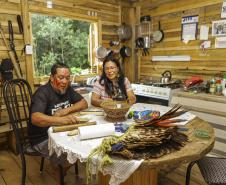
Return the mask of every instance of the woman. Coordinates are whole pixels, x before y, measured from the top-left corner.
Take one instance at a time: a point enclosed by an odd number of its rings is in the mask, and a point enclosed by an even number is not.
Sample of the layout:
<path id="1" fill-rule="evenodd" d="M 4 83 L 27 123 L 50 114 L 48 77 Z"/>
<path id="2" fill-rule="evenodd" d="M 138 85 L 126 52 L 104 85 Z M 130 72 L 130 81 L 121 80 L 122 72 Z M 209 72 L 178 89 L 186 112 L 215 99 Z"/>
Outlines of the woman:
<path id="1" fill-rule="evenodd" d="M 99 77 L 94 85 L 94 87 L 91 99 L 91 104 L 95 106 L 100 106 L 101 103 L 106 100 L 117 100 L 118 98 L 122 99 L 123 98 L 132 104 L 136 102 L 136 98 L 131 87 L 131 85 L 129 81 L 123 74 L 119 64 L 118 60 L 117 60 L 113 58 L 106 58 L 104 62 L 103 63 L 102 75 Z"/>

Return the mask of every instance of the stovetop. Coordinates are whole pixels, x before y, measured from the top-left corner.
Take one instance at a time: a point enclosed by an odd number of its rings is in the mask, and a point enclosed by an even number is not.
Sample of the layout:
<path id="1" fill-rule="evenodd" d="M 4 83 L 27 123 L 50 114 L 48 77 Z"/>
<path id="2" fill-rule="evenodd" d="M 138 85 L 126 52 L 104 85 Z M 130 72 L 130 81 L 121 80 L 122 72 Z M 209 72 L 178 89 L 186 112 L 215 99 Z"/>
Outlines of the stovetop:
<path id="1" fill-rule="evenodd" d="M 132 86 L 132 88 L 135 94 L 136 95 L 149 97 L 161 99 L 168 100 L 170 99 L 172 90 L 175 89 L 180 88 L 181 84 L 181 81 L 177 80 L 178 81 L 169 82 L 169 83 L 151 82 L 146 83 L 142 84 L 138 83 L 131 84 Z"/>
<path id="2" fill-rule="evenodd" d="M 158 81 L 150 81 L 142 83 L 134 83 L 136 84 L 140 84 L 150 86 L 160 87 L 167 88 L 175 89 L 180 88 L 182 83 L 181 80 L 174 80 L 176 81 L 171 81 L 167 83 L 162 83 Z"/>

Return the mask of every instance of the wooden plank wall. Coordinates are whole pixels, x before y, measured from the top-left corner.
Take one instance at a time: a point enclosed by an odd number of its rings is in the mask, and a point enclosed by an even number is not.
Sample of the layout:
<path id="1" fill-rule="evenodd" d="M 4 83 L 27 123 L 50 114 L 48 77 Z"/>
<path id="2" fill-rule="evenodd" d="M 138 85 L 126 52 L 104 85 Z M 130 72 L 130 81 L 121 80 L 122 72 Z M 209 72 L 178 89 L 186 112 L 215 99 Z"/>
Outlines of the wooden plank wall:
<path id="1" fill-rule="evenodd" d="M 23 75 L 24 77 L 26 73 L 26 68 L 24 60 L 24 54 L 22 53 L 24 46 L 23 36 L 24 35 L 20 34 L 17 22 L 17 15 L 21 15 L 21 8 L 20 4 L 18 0 L 14 0 L 3 1 L 1 0 L 0 3 L 0 23 L 2 27 L 4 34 L 7 39 L 9 38 L 8 29 L 8 20 L 11 20 L 12 22 L 14 34 L 14 42 L 16 51 L 20 61 L 20 65 L 22 69 Z M 0 38 L 0 61 L 5 58 L 9 58 L 8 52 L 1 37 Z"/>
<path id="2" fill-rule="evenodd" d="M 121 4 L 116 0 L 84 0 L 80 1 L 66 0 L 53 0 L 53 9 L 48 9 L 46 4 L 46 0 L 0 0 L 0 22 L 7 38 L 8 38 L 8 20 L 12 21 L 13 25 L 16 50 L 20 60 L 24 78 L 26 78 L 32 86 L 34 83 L 34 77 L 33 79 L 31 56 L 27 56 L 21 55 L 25 43 L 27 44 L 31 44 L 31 27 L 29 18 L 31 13 L 40 13 L 50 15 L 60 16 L 64 16 L 69 18 L 87 21 L 93 21 L 97 23 L 99 31 L 99 35 L 98 42 L 104 46 L 109 47 L 109 40 L 119 40 L 116 32 L 117 28 L 121 23 Z M 24 25 L 25 36 L 21 35 L 19 32 L 16 16 L 21 15 L 26 21 Z M 4 58 L 8 58 L 7 50 L 4 45 L 1 36 L 0 39 L 0 61 Z M 4 104 L 3 104 L 1 112 L 1 119 L 0 117 L 2 123 L 7 123 L 9 122 L 7 113 L 6 112 Z M 5 134 L 0 134 L 0 143 L 5 141 Z M 5 131 L 5 129 L 1 129 L 0 125 L 0 133 Z M 28 70 L 29 74 L 26 74 Z"/>
<path id="3" fill-rule="evenodd" d="M 18 26 L 16 17 L 18 16 L 16 15 L 21 15 L 21 10 L 20 1 L 18 0 L 11 0 L 5 1 L 7 0 L 1 0 L 0 3 L 0 23 L 3 30 L 4 34 L 7 39 L 9 38 L 8 29 L 8 20 L 11 20 L 12 22 L 14 34 L 14 42 L 16 51 L 20 61 L 20 65 L 22 69 L 23 75 L 24 76 L 26 76 L 26 68 L 25 64 L 24 55 L 22 52 L 24 45 L 23 36 L 24 35 L 20 34 Z M 4 123 L 8 122 L 8 117 L 2 98 L 2 96 L 0 96 L 0 105 L 2 105 L 0 108 L 0 123 Z M 0 62 L 5 58 L 9 58 L 8 52 L 1 36 L 0 37 Z M 5 130 L 8 130 L 9 127 L 5 125 L 1 126 L 0 125 L 0 130 L 3 132 L 0 132 L 0 146 L 3 146 L 7 141 L 7 133 L 4 133 Z M 1 84 L 1 76 L 0 79 L 0 93 L 2 89 Z M 14 76 L 16 76 L 15 74 L 14 72 Z"/>
<path id="4" fill-rule="evenodd" d="M 144 0 L 141 2 L 133 4 L 136 8 L 140 8 L 140 16 L 149 15 L 152 17 L 153 23 L 153 31 L 158 30 L 158 21 L 161 21 L 161 28 L 164 32 L 165 36 L 163 41 L 159 43 L 154 43 L 153 47 L 149 51 L 151 55 L 145 56 L 140 56 L 139 64 L 140 66 L 140 73 L 138 74 L 138 78 L 147 78 L 151 76 L 153 77 L 160 78 L 163 71 L 167 70 L 171 70 L 174 79 L 185 79 L 195 75 L 200 75 L 204 77 L 204 79 L 210 79 L 217 74 L 226 74 L 226 60 L 225 55 L 226 49 L 216 49 L 214 45 L 215 43 L 215 37 L 212 37 L 211 29 L 212 27 L 212 21 L 221 20 L 220 15 L 223 0 L 191 0 L 187 1 L 173 0 L 163 0 L 163 5 L 158 3 L 162 1 L 153 1 L 152 5 L 150 1 Z M 193 15 L 199 15 L 198 32 L 198 40 L 190 41 L 187 45 L 181 41 L 181 18 L 185 16 L 190 16 Z M 151 56 L 160 56 L 169 55 L 190 55 L 192 59 L 190 62 L 151 62 Z M 204 52 L 199 48 L 202 41 L 199 40 L 200 25 L 206 25 L 210 26 L 209 39 L 211 42 L 211 47 Z"/>

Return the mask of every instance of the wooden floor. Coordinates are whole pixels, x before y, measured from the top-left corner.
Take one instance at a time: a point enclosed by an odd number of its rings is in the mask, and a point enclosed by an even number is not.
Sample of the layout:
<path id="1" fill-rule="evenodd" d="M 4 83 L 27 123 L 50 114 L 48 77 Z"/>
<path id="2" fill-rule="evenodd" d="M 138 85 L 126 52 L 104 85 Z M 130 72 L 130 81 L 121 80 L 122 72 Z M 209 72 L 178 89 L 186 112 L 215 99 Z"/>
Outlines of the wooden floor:
<path id="1" fill-rule="evenodd" d="M 11 152 L 7 150 L 2 150 L 0 153 L 0 185 L 20 185 L 21 174 L 21 170 L 20 157 L 16 156 Z M 39 173 L 40 157 L 33 157 L 27 156 L 26 161 L 27 159 L 27 172 L 26 185 L 57 185 L 56 181 L 52 176 L 49 164 L 47 160 L 45 162 L 44 170 L 42 174 Z M 159 185 L 185 185 L 185 179 L 186 165 L 182 165 L 172 172 L 166 175 L 160 174 L 159 177 Z M 86 185 L 85 171 L 85 167 L 81 164 L 79 164 L 79 174 L 77 177 L 74 172 L 71 168 L 65 177 L 65 185 Z M 206 185 L 196 165 L 195 167 L 194 165 L 192 173 L 191 181 L 190 185 Z M 96 185 L 98 181 L 94 178 L 93 182 L 88 185 Z"/>

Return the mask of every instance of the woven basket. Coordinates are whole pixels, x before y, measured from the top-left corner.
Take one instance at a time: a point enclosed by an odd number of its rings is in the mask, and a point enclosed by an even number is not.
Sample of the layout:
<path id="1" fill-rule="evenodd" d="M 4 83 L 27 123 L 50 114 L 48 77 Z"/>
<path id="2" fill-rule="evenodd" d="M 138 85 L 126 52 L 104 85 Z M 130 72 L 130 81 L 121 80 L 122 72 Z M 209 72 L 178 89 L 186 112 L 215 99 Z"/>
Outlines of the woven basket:
<path id="1" fill-rule="evenodd" d="M 130 104 L 126 103 L 127 102 L 115 101 L 103 101 L 105 102 L 101 103 L 101 106 L 104 110 L 106 114 L 106 119 L 110 121 L 122 121 L 126 119 L 125 114 L 126 116 L 126 114 L 130 108 Z"/>

